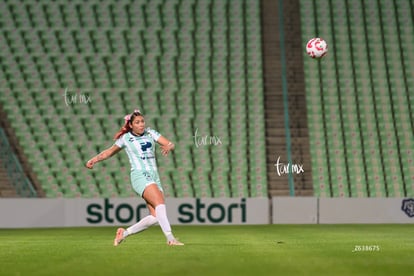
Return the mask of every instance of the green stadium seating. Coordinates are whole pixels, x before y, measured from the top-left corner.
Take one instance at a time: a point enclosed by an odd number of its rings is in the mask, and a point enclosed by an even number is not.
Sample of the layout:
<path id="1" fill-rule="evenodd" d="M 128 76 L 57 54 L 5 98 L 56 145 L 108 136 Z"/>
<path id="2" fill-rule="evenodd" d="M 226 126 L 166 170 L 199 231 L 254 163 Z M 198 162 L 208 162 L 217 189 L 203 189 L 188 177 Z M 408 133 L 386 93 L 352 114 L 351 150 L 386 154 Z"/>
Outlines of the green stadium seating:
<path id="1" fill-rule="evenodd" d="M 165 158 L 157 151 L 161 179 L 165 187 L 165 195 L 171 197 L 219 197 L 223 196 L 244 197 L 267 197 L 265 151 L 262 68 L 261 63 L 260 0 L 236 1 L 151 1 L 141 0 L 121 2 L 113 0 L 73 1 L 58 0 L 50 2 L 0 1 L 0 85 L 2 89 L 0 101 L 31 165 L 48 197 L 127 197 L 136 195 L 129 184 L 129 165 L 126 155 L 118 156 L 97 165 L 96 170 L 88 171 L 83 168 L 85 162 L 99 151 L 111 146 L 114 133 L 122 126 L 124 115 L 139 107 L 146 116 L 147 124 L 159 131 L 177 144 L 174 155 Z M 221 138 L 223 144 L 195 146 L 194 137 L 196 129 L 204 136 Z M 29 129 L 34 141 L 24 142 Z M 245 136 L 242 130 L 254 131 L 254 136 Z M 28 129 L 21 128 L 21 124 L 28 124 Z"/>
<path id="2" fill-rule="evenodd" d="M 310 135 L 311 157 L 314 165 L 312 171 L 315 195 L 323 197 L 397 197 L 412 196 L 412 171 L 403 165 L 411 162 L 411 143 L 413 139 L 412 126 L 413 122 L 412 113 L 410 77 L 411 63 L 404 60 L 412 55 L 413 24 L 403 24 L 412 21 L 411 5 L 409 1 L 363 1 L 359 0 L 337 1 L 301 1 L 300 7 L 303 44 L 315 36 L 323 37 L 328 43 L 330 49 L 327 56 L 319 62 L 309 59 L 304 52 L 304 65 Z"/>

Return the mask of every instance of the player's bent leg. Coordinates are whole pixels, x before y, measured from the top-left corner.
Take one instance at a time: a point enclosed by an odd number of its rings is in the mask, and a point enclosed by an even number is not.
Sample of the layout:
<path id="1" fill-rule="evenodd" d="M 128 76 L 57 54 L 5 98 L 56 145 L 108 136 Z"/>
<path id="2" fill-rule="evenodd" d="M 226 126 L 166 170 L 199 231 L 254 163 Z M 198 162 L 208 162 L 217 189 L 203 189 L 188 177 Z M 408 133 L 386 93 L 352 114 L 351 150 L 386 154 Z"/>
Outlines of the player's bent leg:
<path id="1" fill-rule="evenodd" d="M 152 215 L 148 215 L 135 224 L 127 228 L 123 235 L 125 239 L 128 235 L 131 235 L 136 234 L 145 230 L 158 222 L 158 221 L 155 216 Z"/>

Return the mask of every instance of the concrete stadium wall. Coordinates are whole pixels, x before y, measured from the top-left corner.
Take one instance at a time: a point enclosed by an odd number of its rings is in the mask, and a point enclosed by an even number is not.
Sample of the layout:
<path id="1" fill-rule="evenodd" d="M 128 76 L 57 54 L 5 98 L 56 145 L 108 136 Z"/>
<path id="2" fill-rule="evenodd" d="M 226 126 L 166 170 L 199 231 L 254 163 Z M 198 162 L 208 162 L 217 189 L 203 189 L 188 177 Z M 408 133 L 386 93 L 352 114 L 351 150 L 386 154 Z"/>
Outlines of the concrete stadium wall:
<path id="1" fill-rule="evenodd" d="M 326 198 L 298 197 L 275 197 L 270 200 L 266 198 L 204 198 L 200 199 L 190 198 L 170 198 L 166 201 L 170 223 L 174 225 L 185 224 L 197 225 L 262 224 L 318 224 L 371 223 L 414 223 L 414 199 L 392 198 Z M 0 228 L 70 227 L 87 226 L 107 226 L 130 225 L 148 214 L 145 203 L 142 199 L 134 198 L 86 199 L 60 199 L 0 199 Z"/>

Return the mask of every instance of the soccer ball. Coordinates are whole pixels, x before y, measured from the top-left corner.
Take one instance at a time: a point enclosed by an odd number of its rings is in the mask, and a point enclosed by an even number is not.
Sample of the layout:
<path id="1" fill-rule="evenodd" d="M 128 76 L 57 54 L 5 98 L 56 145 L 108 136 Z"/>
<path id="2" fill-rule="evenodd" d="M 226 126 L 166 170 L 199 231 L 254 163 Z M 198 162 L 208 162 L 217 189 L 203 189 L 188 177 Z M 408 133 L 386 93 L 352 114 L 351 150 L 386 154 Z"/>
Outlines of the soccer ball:
<path id="1" fill-rule="evenodd" d="M 306 49 L 308 55 L 313 58 L 321 58 L 326 55 L 326 54 L 328 51 L 328 46 L 326 42 L 326 41 L 321 38 L 312 38 L 307 42 Z"/>

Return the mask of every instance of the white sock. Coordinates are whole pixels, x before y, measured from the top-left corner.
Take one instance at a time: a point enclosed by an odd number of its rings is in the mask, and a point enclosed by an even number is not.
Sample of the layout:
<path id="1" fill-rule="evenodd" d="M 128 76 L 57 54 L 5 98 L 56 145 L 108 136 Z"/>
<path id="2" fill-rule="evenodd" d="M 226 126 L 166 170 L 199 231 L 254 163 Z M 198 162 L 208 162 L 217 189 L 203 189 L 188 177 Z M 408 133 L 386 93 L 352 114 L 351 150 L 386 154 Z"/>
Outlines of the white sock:
<path id="1" fill-rule="evenodd" d="M 156 217 L 162 230 L 168 241 L 175 239 L 172 233 L 171 227 L 167 217 L 166 207 L 165 204 L 161 204 L 157 206 L 156 207 L 155 209 Z"/>
<path id="2" fill-rule="evenodd" d="M 140 220 L 140 221 L 126 229 L 126 230 L 124 233 L 124 238 L 130 235 L 138 233 L 144 230 L 157 223 L 158 222 L 157 218 L 151 215 L 148 215 Z"/>

